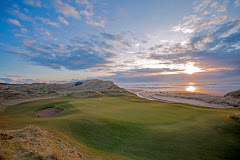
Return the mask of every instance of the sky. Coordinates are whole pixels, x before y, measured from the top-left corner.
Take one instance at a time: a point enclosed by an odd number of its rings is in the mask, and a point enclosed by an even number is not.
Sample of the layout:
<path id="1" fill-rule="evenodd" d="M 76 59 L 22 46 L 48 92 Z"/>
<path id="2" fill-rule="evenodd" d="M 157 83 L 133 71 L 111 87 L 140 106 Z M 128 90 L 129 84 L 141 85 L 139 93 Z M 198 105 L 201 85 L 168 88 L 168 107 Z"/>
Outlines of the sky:
<path id="1" fill-rule="evenodd" d="M 240 0 L 125 0 L 0 0 L 0 83 L 32 83 L 37 82 L 58 83 L 90 79 L 96 79 L 111 80 L 118 83 L 144 83 L 159 82 L 210 81 L 240 82 Z"/>

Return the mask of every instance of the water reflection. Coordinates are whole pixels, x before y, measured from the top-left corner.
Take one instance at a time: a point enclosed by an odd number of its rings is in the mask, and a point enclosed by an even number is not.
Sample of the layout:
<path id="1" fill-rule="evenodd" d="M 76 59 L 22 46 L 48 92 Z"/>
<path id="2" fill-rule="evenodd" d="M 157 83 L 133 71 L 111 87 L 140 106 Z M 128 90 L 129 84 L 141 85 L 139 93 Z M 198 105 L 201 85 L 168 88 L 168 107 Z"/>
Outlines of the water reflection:
<path id="1" fill-rule="evenodd" d="M 195 92 L 196 91 L 196 87 L 192 86 L 188 86 L 185 90 L 191 92 Z"/>

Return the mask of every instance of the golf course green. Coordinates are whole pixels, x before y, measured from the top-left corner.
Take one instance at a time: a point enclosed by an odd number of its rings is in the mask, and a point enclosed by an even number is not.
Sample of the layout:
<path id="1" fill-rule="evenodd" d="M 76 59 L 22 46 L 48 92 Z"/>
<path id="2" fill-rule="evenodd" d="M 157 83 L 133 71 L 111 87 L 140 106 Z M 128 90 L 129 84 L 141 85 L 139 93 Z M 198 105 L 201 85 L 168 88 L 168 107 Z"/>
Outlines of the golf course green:
<path id="1" fill-rule="evenodd" d="M 0 113 L 0 129 L 18 129 L 30 125 L 34 125 L 54 131 L 57 134 L 67 137 L 77 143 L 84 153 L 86 159 L 126 159 L 149 160 L 155 160 L 159 159 L 166 160 L 171 160 L 175 159 L 182 160 L 193 160 L 197 159 L 212 160 L 228 160 L 239 159 L 240 147 L 240 124 L 229 117 L 230 114 L 240 112 L 238 108 L 230 109 L 222 109 L 202 107 L 184 104 L 172 103 L 167 103 L 156 101 L 151 101 L 137 97 L 134 95 L 126 94 L 117 96 L 111 95 L 106 96 L 91 98 L 75 98 L 70 96 L 66 97 L 37 100 L 29 102 L 26 102 L 9 107 Z M 38 118 L 36 111 L 47 107 L 56 107 L 65 110 L 54 117 L 42 118 Z"/>

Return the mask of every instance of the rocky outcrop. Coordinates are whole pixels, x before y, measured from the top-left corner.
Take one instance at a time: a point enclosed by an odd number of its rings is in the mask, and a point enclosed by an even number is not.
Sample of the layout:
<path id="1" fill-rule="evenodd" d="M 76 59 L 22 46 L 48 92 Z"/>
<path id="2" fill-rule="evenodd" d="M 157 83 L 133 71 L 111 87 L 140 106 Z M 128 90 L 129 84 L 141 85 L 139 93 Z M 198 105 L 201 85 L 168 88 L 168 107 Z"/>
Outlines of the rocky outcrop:
<path id="1" fill-rule="evenodd" d="M 64 96 L 70 94 L 75 97 L 86 97 L 101 96 L 105 94 L 116 94 L 127 93 L 126 89 L 121 88 L 116 85 L 111 81 L 105 81 L 93 79 L 94 80 L 89 80 L 78 82 L 67 83 L 61 84 L 49 84 L 45 83 L 23 84 L 0 84 L 0 107 L 6 105 L 10 105 L 24 100 L 37 98 L 52 97 L 59 97 Z"/>

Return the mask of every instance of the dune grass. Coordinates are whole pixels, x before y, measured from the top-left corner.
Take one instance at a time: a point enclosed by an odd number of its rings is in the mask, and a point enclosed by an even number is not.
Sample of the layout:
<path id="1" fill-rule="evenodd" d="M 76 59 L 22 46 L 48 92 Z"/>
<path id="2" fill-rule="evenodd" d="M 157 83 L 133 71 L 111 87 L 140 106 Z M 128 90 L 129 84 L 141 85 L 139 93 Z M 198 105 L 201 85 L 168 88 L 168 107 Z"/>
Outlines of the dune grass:
<path id="1" fill-rule="evenodd" d="M 183 104 L 166 103 L 146 100 L 137 97 L 133 95 L 124 95 L 116 96 L 108 95 L 101 98 L 101 102 L 98 97 L 92 98 L 83 98 L 83 99 L 68 97 L 40 100 L 22 103 L 8 108 L 0 114 L 0 128 L 21 128 L 27 125 L 32 124 L 45 128 L 52 129 L 76 141 L 81 145 L 85 146 L 85 150 L 86 158 L 93 159 L 95 155 L 100 159 L 162 159 L 182 159 L 186 160 L 199 159 L 209 159 L 213 160 L 228 159 L 237 159 L 240 151 L 240 128 L 239 123 L 231 119 L 229 115 L 240 111 L 239 109 L 216 109 Z M 60 114 L 50 118 L 37 118 L 35 111 L 39 109 L 54 106 L 65 110 Z"/>

